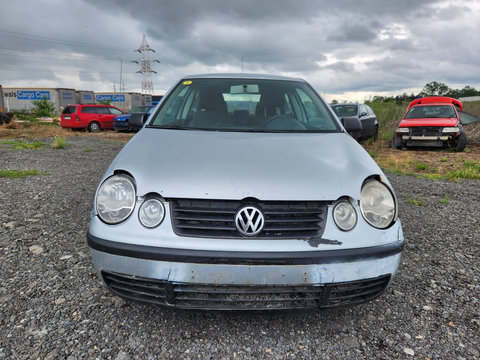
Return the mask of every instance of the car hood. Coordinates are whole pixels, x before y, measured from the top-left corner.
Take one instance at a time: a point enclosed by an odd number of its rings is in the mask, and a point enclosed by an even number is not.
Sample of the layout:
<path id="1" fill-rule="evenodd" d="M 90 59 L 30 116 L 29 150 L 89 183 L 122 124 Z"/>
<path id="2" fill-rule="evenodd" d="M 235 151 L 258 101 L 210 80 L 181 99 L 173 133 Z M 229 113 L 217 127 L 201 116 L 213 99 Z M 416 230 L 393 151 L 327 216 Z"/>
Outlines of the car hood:
<path id="1" fill-rule="evenodd" d="M 458 122 L 458 118 L 425 118 L 417 119 L 414 118 L 410 119 L 404 119 L 400 122 L 399 127 L 450 127 L 457 126 Z"/>
<path id="2" fill-rule="evenodd" d="M 121 115 L 114 117 L 114 121 L 125 121 L 129 119 L 130 115 L 131 114 L 124 114 L 126 115 Z"/>
<path id="3" fill-rule="evenodd" d="M 253 197 L 262 200 L 334 200 L 347 195 L 359 200 L 362 183 L 366 178 L 374 174 L 382 175 L 381 171 L 374 161 L 356 141 L 345 133 L 318 133 L 306 134 L 224 132 L 210 131 L 172 130 L 143 128 L 124 148 L 112 163 L 104 177 L 110 176 L 115 171 L 126 171 L 134 177 L 138 196 L 154 192 L 166 198 L 241 199 Z"/>

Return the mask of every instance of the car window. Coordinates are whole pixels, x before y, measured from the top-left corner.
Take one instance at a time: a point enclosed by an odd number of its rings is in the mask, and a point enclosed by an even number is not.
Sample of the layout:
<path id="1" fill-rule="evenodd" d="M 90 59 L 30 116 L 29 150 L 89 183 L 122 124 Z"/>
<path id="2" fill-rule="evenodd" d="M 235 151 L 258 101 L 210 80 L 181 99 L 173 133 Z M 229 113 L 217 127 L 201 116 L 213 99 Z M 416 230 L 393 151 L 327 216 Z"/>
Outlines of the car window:
<path id="1" fill-rule="evenodd" d="M 76 113 L 77 107 L 75 106 L 68 106 L 63 110 L 62 114 L 72 114 Z"/>
<path id="2" fill-rule="evenodd" d="M 404 119 L 423 118 L 456 118 L 457 116 L 453 105 L 427 105 L 425 106 L 415 106 L 411 108 L 406 115 Z"/>
<path id="3" fill-rule="evenodd" d="M 109 108 L 107 107 L 95 107 L 95 112 L 99 114 L 110 114 Z"/>
<path id="4" fill-rule="evenodd" d="M 150 107 L 148 106 L 136 106 L 138 107 L 134 107 L 127 112 L 131 114 L 136 113 L 144 113 L 148 111 Z"/>
<path id="5" fill-rule="evenodd" d="M 84 106 L 86 107 L 82 107 L 81 112 L 82 113 L 96 113 L 97 111 L 96 112 L 96 107 L 92 106 Z"/>
<path id="6" fill-rule="evenodd" d="M 319 96 L 305 83 L 300 81 L 261 80 L 257 79 L 194 79 L 180 82 L 168 97 L 149 125 L 155 127 L 179 127 L 190 129 L 244 131 L 340 131 L 338 125 Z"/>
<path id="7" fill-rule="evenodd" d="M 124 113 L 118 109 L 114 108 L 108 108 L 110 113 L 116 115 L 120 115 Z"/>
<path id="8" fill-rule="evenodd" d="M 361 104 L 360 106 L 359 104 L 359 112 L 358 110 L 359 116 L 363 114 L 368 114 L 367 110 L 365 105 Z"/>
<path id="9" fill-rule="evenodd" d="M 357 113 L 357 105 L 333 105 L 332 108 L 337 115 L 340 116 L 355 116 Z"/>

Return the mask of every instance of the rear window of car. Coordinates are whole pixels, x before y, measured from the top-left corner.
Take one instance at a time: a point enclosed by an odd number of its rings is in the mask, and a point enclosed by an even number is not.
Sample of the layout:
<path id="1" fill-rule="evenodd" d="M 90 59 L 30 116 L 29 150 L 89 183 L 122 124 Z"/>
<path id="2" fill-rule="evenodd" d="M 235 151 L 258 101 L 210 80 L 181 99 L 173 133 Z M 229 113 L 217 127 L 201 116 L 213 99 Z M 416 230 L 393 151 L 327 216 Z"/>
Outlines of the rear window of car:
<path id="1" fill-rule="evenodd" d="M 68 106 L 63 110 L 62 114 L 72 114 L 76 113 L 77 109 L 77 106 Z"/>
<path id="2" fill-rule="evenodd" d="M 357 105 L 333 105 L 332 108 L 337 115 L 340 116 L 355 116 L 357 113 Z"/>

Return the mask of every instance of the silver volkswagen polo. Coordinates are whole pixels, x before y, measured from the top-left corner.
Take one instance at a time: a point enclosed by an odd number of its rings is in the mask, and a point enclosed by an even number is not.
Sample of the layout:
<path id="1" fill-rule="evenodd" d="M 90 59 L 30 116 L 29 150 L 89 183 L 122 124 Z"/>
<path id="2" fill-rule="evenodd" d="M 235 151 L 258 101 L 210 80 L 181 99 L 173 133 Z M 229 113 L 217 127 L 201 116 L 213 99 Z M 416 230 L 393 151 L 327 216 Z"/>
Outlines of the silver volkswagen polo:
<path id="1" fill-rule="evenodd" d="M 397 217 L 397 201 L 392 187 L 376 163 L 345 130 L 359 130 L 354 122 L 341 123 L 332 110 L 303 79 L 259 75 L 211 74 L 186 77 L 172 87 L 142 129 L 121 151 L 107 170 L 97 190 L 87 238 L 95 267 L 104 284 L 115 294 L 127 299 L 179 308 L 233 310 L 253 310 L 307 308 L 327 308 L 358 304 L 378 297 L 391 282 L 399 264 L 404 242 L 401 224 Z"/>

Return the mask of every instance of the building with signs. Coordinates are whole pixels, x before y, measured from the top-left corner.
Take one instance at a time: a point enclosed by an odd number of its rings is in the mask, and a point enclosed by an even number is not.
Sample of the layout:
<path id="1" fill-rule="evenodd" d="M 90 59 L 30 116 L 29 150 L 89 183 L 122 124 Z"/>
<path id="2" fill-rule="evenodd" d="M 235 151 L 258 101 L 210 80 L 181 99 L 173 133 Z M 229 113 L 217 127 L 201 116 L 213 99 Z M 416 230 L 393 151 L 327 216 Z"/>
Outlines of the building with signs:
<path id="1" fill-rule="evenodd" d="M 21 88 L 3 87 L 3 102 L 1 106 L 7 111 L 15 111 L 20 110 L 31 111 L 34 107 L 33 101 L 37 100 L 46 99 L 52 103 L 59 114 L 64 107 L 70 104 L 89 104 L 105 102 L 109 102 L 113 105 L 122 109 L 128 110 L 136 106 L 152 104 L 152 95 L 143 95 L 139 93 L 128 92 L 124 93 L 112 93 L 108 92 L 96 93 L 92 91 L 77 91 L 73 89 L 59 88 Z"/>

